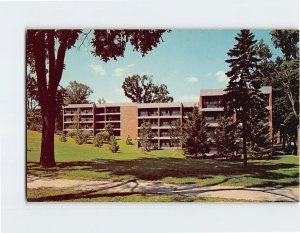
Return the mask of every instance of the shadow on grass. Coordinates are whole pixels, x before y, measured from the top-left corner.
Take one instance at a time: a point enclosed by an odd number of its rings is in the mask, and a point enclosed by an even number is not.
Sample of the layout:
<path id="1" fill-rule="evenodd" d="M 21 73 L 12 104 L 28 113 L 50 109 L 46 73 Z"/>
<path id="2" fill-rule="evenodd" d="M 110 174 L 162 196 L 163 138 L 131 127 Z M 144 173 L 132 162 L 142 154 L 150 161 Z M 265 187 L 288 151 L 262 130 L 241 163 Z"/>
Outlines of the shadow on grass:
<path id="1" fill-rule="evenodd" d="M 148 181 L 159 181 L 165 178 L 183 178 L 208 179 L 212 179 L 216 176 L 220 176 L 223 179 L 239 179 L 245 183 L 245 187 L 273 187 L 280 188 L 299 185 L 299 174 L 296 169 L 298 166 L 297 164 L 275 163 L 268 163 L 267 160 L 262 163 L 258 162 L 249 163 L 248 167 L 245 169 L 240 161 L 223 161 L 207 159 L 203 160 L 199 160 L 176 158 L 140 158 L 138 159 L 121 161 L 108 159 L 98 159 L 91 161 L 80 161 L 57 163 L 57 167 L 46 170 L 40 167 L 38 163 L 27 162 L 27 174 L 42 177 L 56 178 L 58 174 L 64 174 L 68 175 L 68 171 L 74 173 L 83 171 L 92 172 L 97 179 L 97 174 L 104 172 L 110 173 L 110 177 L 118 179 L 118 176 L 128 176 L 137 179 Z M 247 182 L 248 179 L 262 179 L 254 184 L 251 181 Z M 288 170 L 293 168 L 293 172 Z M 191 184 L 194 182 L 188 182 Z"/>

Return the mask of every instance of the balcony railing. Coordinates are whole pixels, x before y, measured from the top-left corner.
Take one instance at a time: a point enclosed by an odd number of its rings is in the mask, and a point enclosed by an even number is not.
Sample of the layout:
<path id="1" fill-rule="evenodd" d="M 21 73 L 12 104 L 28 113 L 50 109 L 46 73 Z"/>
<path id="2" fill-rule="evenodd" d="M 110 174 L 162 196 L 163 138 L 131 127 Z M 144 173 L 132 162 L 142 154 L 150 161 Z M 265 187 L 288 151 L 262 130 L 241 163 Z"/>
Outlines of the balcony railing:
<path id="1" fill-rule="evenodd" d="M 218 103 L 205 103 L 203 104 L 203 108 L 219 108 L 223 107 L 221 103 L 222 102 Z"/>
<path id="2" fill-rule="evenodd" d="M 141 117 L 146 116 L 144 117 L 149 116 L 158 116 L 158 112 L 141 112 L 140 111 L 139 116 L 143 116 Z"/>
<path id="3" fill-rule="evenodd" d="M 161 133 L 161 137 L 170 137 L 170 134 L 168 133 Z"/>

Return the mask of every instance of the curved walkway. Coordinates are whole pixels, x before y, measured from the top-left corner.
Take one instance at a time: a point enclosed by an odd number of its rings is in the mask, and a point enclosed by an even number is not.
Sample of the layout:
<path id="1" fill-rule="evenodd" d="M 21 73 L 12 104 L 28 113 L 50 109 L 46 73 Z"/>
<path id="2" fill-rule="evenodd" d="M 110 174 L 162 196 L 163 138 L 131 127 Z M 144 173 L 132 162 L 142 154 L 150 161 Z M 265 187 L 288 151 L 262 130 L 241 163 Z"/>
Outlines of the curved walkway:
<path id="1" fill-rule="evenodd" d="M 135 180 L 130 180 L 123 182 L 94 181 L 86 180 L 71 180 L 65 179 L 43 178 L 32 176 L 27 176 L 27 189 L 52 188 L 60 189 L 71 188 L 80 191 L 85 191 L 88 193 L 102 191 L 113 193 L 118 193 L 122 194 L 126 193 L 147 194 L 166 194 L 170 195 L 174 194 L 187 195 L 193 195 L 205 197 L 213 197 L 235 199 L 248 201 L 267 202 L 299 202 L 299 187 L 271 188 L 273 187 L 255 188 L 248 188 L 236 186 L 211 185 L 203 186 L 199 186 L 191 184 L 172 184 L 152 182 L 139 182 Z"/>

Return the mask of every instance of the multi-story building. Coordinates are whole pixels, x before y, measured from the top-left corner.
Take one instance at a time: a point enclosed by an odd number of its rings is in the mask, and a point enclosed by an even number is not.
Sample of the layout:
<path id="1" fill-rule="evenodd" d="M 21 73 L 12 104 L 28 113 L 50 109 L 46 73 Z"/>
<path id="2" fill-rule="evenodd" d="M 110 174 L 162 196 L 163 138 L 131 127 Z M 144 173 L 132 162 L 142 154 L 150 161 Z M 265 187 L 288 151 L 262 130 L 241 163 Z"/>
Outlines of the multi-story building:
<path id="1" fill-rule="evenodd" d="M 200 90 L 199 103 L 198 101 L 199 107 L 199 109 L 203 114 L 209 127 L 213 128 L 214 127 L 218 126 L 217 122 L 217 118 L 223 114 L 224 110 L 222 106 L 222 100 L 223 96 L 225 93 L 223 90 L 219 89 L 202 89 L 204 90 Z M 270 136 L 272 136 L 272 87 L 270 86 L 262 86 L 261 91 L 265 96 L 267 106 L 265 107 L 268 109 L 269 113 L 268 118 L 267 120 L 270 126 Z"/>
<path id="2" fill-rule="evenodd" d="M 137 104 L 138 112 L 138 134 L 143 121 L 149 121 L 151 125 L 153 139 L 151 143 L 153 148 L 177 148 L 181 145 L 172 143 L 170 135 L 171 123 L 173 121 L 179 121 L 181 126 L 187 112 L 192 112 L 193 107 L 197 107 L 197 103 L 150 103 L 146 104 Z"/>
<path id="3" fill-rule="evenodd" d="M 197 107 L 197 103 L 150 103 L 146 104 L 128 103 L 106 103 L 104 104 L 71 104 L 64 107 L 63 116 L 63 130 L 66 132 L 73 129 L 74 119 L 78 114 L 80 118 L 79 123 L 79 128 L 83 130 L 89 130 L 94 135 L 101 131 L 105 130 L 105 126 L 108 124 L 112 126 L 115 136 L 127 137 L 128 135 L 133 138 L 138 138 L 140 128 L 143 121 L 150 121 L 153 139 L 151 143 L 153 148 L 161 148 L 180 147 L 180 145 L 174 145 L 171 143 L 169 130 L 171 127 L 171 122 L 174 120 L 178 120 L 182 124 L 183 120 L 186 116 L 187 112 L 191 112 L 194 106 Z"/>
<path id="4" fill-rule="evenodd" d="M 223 108 L 221 105 L 222 98 L 224 91 L 220 89 L 210 89 L 208 90 L 200 90 L 199 103 L 146 103 L 142 104 L 132 103 L 116 103 L 94 104 L 71 104 L 64 107 L 63 116 L 63 130 L 67 131 L 71 130 L 74 123 L 74 117 L 78 115 L 80 116 L 79 127 L 84 130 L 90 130 L 94 135 L 101 131 L 105 130 L 105 126 L 108 124 L 112 125 L 115 136 L 127 137 L 128 135 L 133 138 L 138 138 L 140 129 L 143 121 L 149 121 L 151 125 L 152 135 L 153 139 L 150 145 L 154 148 L 177 148 L 181 146 L 178 144 L 172 144 L 170 136 L 171 122 L 177 119 L 182 126 L 187 113 L 192 111 L 194 107 L 198 107 L 201 112 L 203 113 L 206 120 L 211 129 L 217 126 L 217 117 L 223 113 Z M 272 130 L 272 88 L 268 86 L 262 88 L 262 92 L 265 94 L 268 102 L 270 130 Z"/>

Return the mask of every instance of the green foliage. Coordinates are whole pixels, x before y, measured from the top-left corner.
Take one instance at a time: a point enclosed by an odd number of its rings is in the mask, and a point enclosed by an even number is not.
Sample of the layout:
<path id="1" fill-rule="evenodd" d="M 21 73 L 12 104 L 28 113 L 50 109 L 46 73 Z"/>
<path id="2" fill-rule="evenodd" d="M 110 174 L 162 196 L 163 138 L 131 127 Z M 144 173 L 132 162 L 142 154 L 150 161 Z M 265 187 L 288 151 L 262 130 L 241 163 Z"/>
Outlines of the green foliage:
<path id="1" fill-rule="evenodd" d="M 110 146 L 109 148 L 112 153 L 117 153 L 119 149 L 119 144 L 118 146 L 117 141 L 115 137 L 116 136 L 111 136 L 110 139 L 110 143 L 109 141 Z"/>
<path id="2" fill-rule="evenodd" d="M 299 55 L 299 49 L 298 45 L 299 41 L 299 31 L 297 30 L 272 30 L 270 34 L 272 38 L 272 40 L 276 48 L 279 48 L 282 52 L 283 53 L 286 60 L 295 59 L 297 59 Z"/>
<path id="3" fill-rule="evenodd" d="M 269 158 L 272 156 L 272 141 L 269 122 L 267 123 L 261 120 L 257 120 L 255 123 L 251 124 L 252 126 L 251 130 L 252 132 L 251 134 L 252 138 L 247 142 L 247 148 L 249 156 L 250 157 L 254 159 L 260 159 L 264 157 Z"/>
<path id="4" fill-rule="evenodd" d="M 206 155 L 206 153 L 208 153 L 210 149 L 210 144 L 208 132 L 208 128 L 204 118 L 202 114 L 199 112 L 197 107 L 194 107 L 193 112 L 188 114 L 188 118 L 186 120 L 183 125 L 182 132 L 182 141 L 183 151 L 186 156 L 189 156 L 198 157 L 198 155 L 202 155 L 204 158 Z"/>
<path id="5" fill-rule="evenodd" d="M 228 159 L 231 159 L 237 157 L 237 154 L 240 148 L 240 142 L 239 144 L 240 134 L 237 122 L 233 122 L 232 118 L 222 116 L 217 119 L 218 126 L 215 129 L 212 133 L 213 146 L 216 148 L 218 156 L 220 157 L 224 157 Z"/>
<path id="6" fill-rule="evenodd" d="M 79 130 L 76 135 L 75 140 L 75 142 L 79 145 L 86 144 L 87 142 L 88 136 L 87 136 L 88 134 L 80 130 Z"/>
<path id="7" fill-rule="evenodd" d="M 67 140 L 66 136 L 64 132 L 63 131 L 60 135 L 60 142 L 67 142 Z"/>
<path id="8" fill-rule="evenodd" d="M 114 133 L 112 125 L 109 123 L 105 125 L 105 133 L 106 131 L 109 135 L 109 137 L 108 136 L 107 141 L 111 140 L 109 139 L 111 136 L 114 136 Z"/>
<path id="9" fill-rule="evenodd" d="M 103 137 L 103 132 L 100 132 L 95 135 L 93 143 L 95 147 L 101 147 L 103 144 L 105 140 L 104 135 Z"/>
<path id="10" fill-rule="evenodd" d="M 77 133 L 77 131 L 75 130 L 69 130 L 67 133 L 68 136 L 73 138 L 76 137 Z"/>
<path id="11" fill-rule="evenodd" d="M 167 90 L 167 86 L 164 84 L 159 85 L 154 84 L 152 78 L 146 75 L 141 76 L 137 75 L 133 75 L 125 78 L 122 87 L 126 96 L 134 102 L 141 103 L 162 103 L 173 102 L 173 97 L 169 97 L 169 91 Z"/>
<path id="12" fill-rule="evenodd" d="M 93 92 L 93 90 L 88 86 L 84 84 L 80 83 L 76 81 L 71 81 L 67 87 L 66 89 L 67 93 L 67 97 L 65 99 L 65 103 L 68 104 L 82 104 L 89 103 L 88 98 Z"/>
<path id="13" fill-rule="evenodd" d="M 264 119 L 267 113 L 266 106 L 263 95 L 260 90 L 262 82 L 260 76 L 258 64 L 261 60 L 256 49 L 257 48 L 256 41 L 253 34 L 248 30 L 241 30 L 236 37 L 237 42 L 234 46 L 234 48 L 229 50 L 228 54 L 230 58 L 225 62 L 229 63 L 230 69 L 226 74 L 229 78 L 229 82 L 225 92 L 223 104 L 226 116 L 231 117 L 236 113 L 237 121 L 242 123 L 241 134 L 243 142 L 243 148 L 244 166 L 247 166 L 247 140 L 253 138 L 252 132 L 251 130 L 252 126 L 249 122 L 256 122 L 252 119 Z"/>
<path id="14" fill-rule="evenodd" d="M 143 151 L 143 152 L 147 152 L 151 150 L 151 143 L 153 136 L 152 138 L 151 125 L 149 121 L 147 121 L 143 120 L 140 131 L 139 136 L 139 143 Z"/>
<path id="15" fill-rule="evenodd" d="M 164 32 L 169 32 L 169 30 L 94 30 L 94 37 L 91 41 L 92 47 L 92 54 L 98 57 L 105 62 L 111 59 L 116 60 L 118 56 L 123 58 L 127 42 L 131 44 L 135 50 L 139 52 L 144 56 L 145 55 L 159 44 L 162 40 L 162 36 Z"/>
<path id="16" fill-rule="evenodd" d="M 82 133 L 83 131 L 83 135 L 87 138 L 89 138 L 93 136 L 93 132 L 90 130 L 83 130 Z"/>
<path id="17" fill-rule="evenodd" d="M 273 116 L 273 123 L 272 125 L 274 133 L 280 133 L 283 148 L 289 153 L 297 154 L 297 128 L 299 124 L 299 59 L 298 61 L 299 53 L 299 36 L 297 30 L 273 30 L 270 34 L 275 47 L 280 49 L 284 55 L 280 57 L 276 57 L 276 61 L 272 60 L 272 56 L 262 56 L 262 60 L 259 64 L 262 75 L 264 85 L 268 85 L 272 86 L 272 100 L 273 104 L 272 108 Z M 257 46 L 257 52 L 262 55 L 266 53 L 266 45 Z M 292 149 L 292 141 L 294 145 Z"/>
<path id="18" fill-rule="evenodd" d="M 38 105 L 38 91 L 36 78 L 35 78 L 32 76 L 30 70 L 26 77 L 26 91 L 27 111 L 34 110 Z"/>
<path id="19" fill-rule="evenodd" d="M 27 117 L 26 121 L 27 125 L 27 129 L 33 130 L 36 131 L 42 131 L 42 117 L 40 109 L 27 109 Z"/>
<path id="20" fill-rule="evenodd" d="M 97 102 L 99 103 L 97 104 L 102 104 L 106 103 L 106 100 L 102 97 L 103 98 L 99 98 Z"/>
<path id="21" fill-rule="evenodd" d="M 72 121 L 72 123 L 71 128 L 75 130 L 77 133 L 80 129 L 80 110 L 79 107 L 76 111 L 76 113 L 73 118 Z"/>
<path id="22" fill-rule="evenodd" d="M 126 139 L 126 145 L 133 145 L 132 139 L 129 134 Z"/>
<path id="23" fill-rule="evenodd" d="M 168 131 L 170 132 L 171 144 L 175 146 L 175 147 L 179 147 L 182 140 L 182 130 L 180 120 L 173 120 L 171 123 L 171 129 Z"/>

